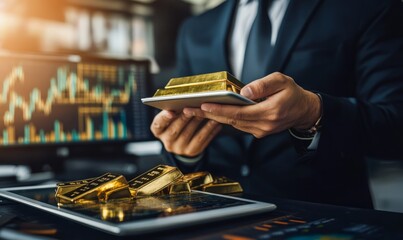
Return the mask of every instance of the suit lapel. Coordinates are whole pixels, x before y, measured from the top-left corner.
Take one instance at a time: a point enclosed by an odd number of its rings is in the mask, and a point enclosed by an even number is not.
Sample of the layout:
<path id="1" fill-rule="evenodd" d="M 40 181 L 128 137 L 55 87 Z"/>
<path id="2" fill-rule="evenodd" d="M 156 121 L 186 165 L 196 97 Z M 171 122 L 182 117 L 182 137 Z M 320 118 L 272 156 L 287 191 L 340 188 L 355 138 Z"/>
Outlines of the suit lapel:
<path id="1" fill-rule="evenodd" d="M 288 58 L 293 47 L 301 35 L 302 31 L 308 22 L 312 15 L 316 7 L 317 7 L 321 0 L 290 0 L 290 2 L 279 30 L 278 37 L 276 41 L 276 44 L 273 49 L 273 54 L 271 54 L 270 59 L 268 65 L 268 73 L 276 71 L 283 71 L 286 62 Z"/>
<path id="2" fill-rule="evenodd" d="M 217 69 L 231 71 L 231 68 L 229 63 L 228 42 L 228 38 L 230 33 L 230 29 L 232 28 L 233 17 L 235 12 L 236 4 L 237 6 L 237 1 L 233 0 L 223 2 L 223 8 L 216 20 L 211 22 L 212 25 L 207 27 L 215 28 L 217 31 L 210 31 L 218 35 L 211 37 L 214 39 L 212 47 L 212 51 L 216 57 L 216 63 Z"/>

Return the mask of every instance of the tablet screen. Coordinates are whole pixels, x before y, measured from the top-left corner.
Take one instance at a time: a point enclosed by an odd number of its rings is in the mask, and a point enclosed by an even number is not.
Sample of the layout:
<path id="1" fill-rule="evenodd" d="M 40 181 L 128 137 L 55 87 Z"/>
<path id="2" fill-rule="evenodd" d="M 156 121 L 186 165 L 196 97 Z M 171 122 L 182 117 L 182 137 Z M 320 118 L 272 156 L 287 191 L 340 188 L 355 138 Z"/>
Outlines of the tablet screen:
<path id="1" fill-rule="evenodd" d="M 13 193 L 60 208 L 76 212 L 96 219 L 115 223 L 124 222 L 128 222 L 140 219 L 161 218 L 188 213 L 193 213 L 205 211 L 252 204 L 253 203 L 232 198 L 219 197 L 215 195 L 206 194 L 201 192 L 193 192 L 190 194 L 181 194 L 144 197 L 136 199 L 123 199 L 100 204 L 75 204 L 65 205 L 58 207 L 55 197 L 54 191 L 49 191 L 49 189 L 41 189 L 37 190 L 29 190 L 9 191 Z"/>
<path id="2" fill-rule="evenodd" d="M 52 187 L 47 186 L 43 187 L 30 187 L 3 189 L 0 190 L 0 195 L 9 199 L 20 202 L 39 209 L 73 220 L 97 229 L 118 235 L 139 234 L 161 230 L 198 224 L 254 214 L 258 213 L 271 211 L 275 209 L 275 205 L 231 196 L 227 196 L 196 191 L 186 194 L 167 195 L 143 197 L 142 198 L 111 201 L 106 203 L 88 204 L 75 204 L 58 206 L 55 197 L 55 186 Z"/>

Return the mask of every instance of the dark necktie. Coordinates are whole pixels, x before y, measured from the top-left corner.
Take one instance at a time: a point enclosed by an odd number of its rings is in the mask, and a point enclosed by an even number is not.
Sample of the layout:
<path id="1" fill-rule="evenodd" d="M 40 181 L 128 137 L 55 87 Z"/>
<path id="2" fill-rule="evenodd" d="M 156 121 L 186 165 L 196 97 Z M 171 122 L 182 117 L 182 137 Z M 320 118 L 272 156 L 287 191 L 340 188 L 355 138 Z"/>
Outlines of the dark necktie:
<path id="1" fill-rule="evenodd" d="M 267 75 L 266 69 L 269 56 L 271 52 L 271 25 L 270 20 L 268 16 L 268 7 L 272 0 L 259 0 L 257 14 L 250 31 L 246 48 L 245 53 L 244 61 L 241 78 L 240 80 L 246 84 L 252 81 Z M 249 149 L 253 140 L 253 136 L 250 134 L 245 134 L 241 136 L 245 149 Z M 245 163 L 242 167 L 245 172 L 248 167 L 247 158 L 245 158 Z M 246 153 L 249 153 L 249 150 L 246 150 Z"/>
<path id="2" fill-rule="evenodd" d="M 259 0 L 257 14 L 253 24 L 251 28 L 245 52 L 244 62 L 242 71 L 241 82 L 248 83 L 262 77 L 266 75 L 266 67 L 271 50 L 271 25 L 270 20 L 268 16 L 268 8 L 270 0 Z"/>

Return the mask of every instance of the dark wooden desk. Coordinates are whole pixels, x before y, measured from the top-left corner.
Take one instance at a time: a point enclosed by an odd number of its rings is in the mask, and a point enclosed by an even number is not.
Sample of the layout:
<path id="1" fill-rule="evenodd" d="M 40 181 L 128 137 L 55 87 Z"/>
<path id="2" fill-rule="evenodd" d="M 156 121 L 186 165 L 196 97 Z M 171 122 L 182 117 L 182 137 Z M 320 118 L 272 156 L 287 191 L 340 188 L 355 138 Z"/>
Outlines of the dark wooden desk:
<path id="1" fill-rule="evenodd" d="M 194 239 L 226 239 L 237 240 L 260 239 L 283 239 L 296 240 L 331 239 L 345 240 L 350 239 L 403 239 L 403 214 L 379 211 L 350 208 L 280 199 L 262 198 L 253 199 L 268 201 L 276 204 L 278 208 L 273 212 L 251 217 L 234 219 L 229 221 L 208 224 L 145 235 L 121 238 L 104 233 L 35 209 L 19 204 L 7 201 L 3 201 L 0 206 L 0 215 L 7 215 L 12 217 L 6 222 L 0 222 L 2 229 L 11 229 L 18 232 L 41 233 L 50 238 L 63 239 Z"/>

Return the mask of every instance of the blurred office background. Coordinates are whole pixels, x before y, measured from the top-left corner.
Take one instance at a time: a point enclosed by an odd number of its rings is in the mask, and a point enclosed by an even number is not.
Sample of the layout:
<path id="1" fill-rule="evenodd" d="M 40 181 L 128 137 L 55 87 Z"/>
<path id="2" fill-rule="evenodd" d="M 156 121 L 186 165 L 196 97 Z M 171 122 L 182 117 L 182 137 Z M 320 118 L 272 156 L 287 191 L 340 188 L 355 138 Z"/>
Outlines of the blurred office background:
<path id="1" fill-rule="evenodd" d="M 56 0 L 0 0 L 0 51 L 37 52 L 46 53 L 83 54 L 101 55 L 113 58 L 124 58 L 149 59 L 152 63 L 153 84 L 156 88 L 164 85 L 168 79 L 174 76 L 175 60 L 175 42 L 179 26 L 183 20 L 193 15 L 198 14 L 221 3 L 224 0 Z M 386 161 L 375 159 L 368 159 L 369 176 L 376 209 L 403 212 L 403 161 Z M 161 148 L 160 142 L 149 142 L 142 145 L 136 144 L 130 145 L 128 151 L 134 154 L 156 156 Z M 157 163 L 161 160 L 153 156 L 144 167 Z M 12 171 L 24 172 L 24 168 L 16 168 Z M 84 163 L 78 162 L 76 168 L 82 168 Z"/>

